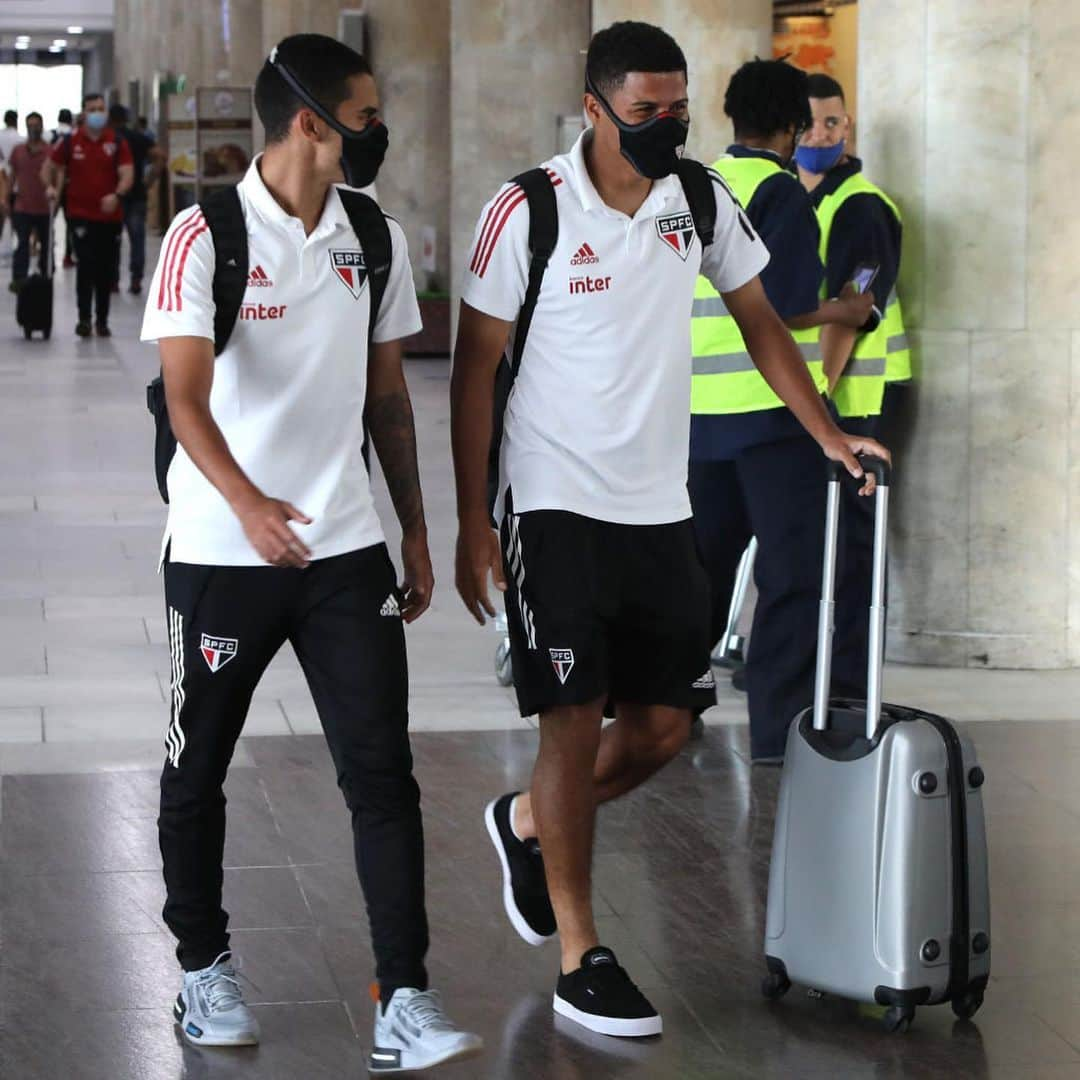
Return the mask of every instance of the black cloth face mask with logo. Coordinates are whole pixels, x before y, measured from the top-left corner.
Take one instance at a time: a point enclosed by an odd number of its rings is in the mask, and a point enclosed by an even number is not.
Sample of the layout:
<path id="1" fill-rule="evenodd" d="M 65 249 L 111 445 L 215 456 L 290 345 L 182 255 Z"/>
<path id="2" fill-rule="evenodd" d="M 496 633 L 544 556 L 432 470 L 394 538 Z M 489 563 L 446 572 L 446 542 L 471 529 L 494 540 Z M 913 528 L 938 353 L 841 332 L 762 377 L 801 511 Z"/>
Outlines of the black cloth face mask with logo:
<path id="1" fill-rule="evenodd" d="M 373 183 L 383 162 L 389 143 L 388 128 L 379 118 L 372 119 L 364 129 L 357 131 L 342 124 L 322 105 L 278 58 L 276 47 L 268 60 L 293 92 L 317 115 L 342 137 L 342 153 L 341 162 L 345 183 L 351 187 L 362 188 Z"/>
<path id="2" fill-rule="evenodd" d="M 630 124 L 620 119 L 586 74 L 586 88 L 599 102 L 619 132 L 621 154 L 640 175 L 653 180 L 661 179 L 675 172 L 688 136 L 689 124 L 672 113 L 664 111 L 638 124 Z"/>

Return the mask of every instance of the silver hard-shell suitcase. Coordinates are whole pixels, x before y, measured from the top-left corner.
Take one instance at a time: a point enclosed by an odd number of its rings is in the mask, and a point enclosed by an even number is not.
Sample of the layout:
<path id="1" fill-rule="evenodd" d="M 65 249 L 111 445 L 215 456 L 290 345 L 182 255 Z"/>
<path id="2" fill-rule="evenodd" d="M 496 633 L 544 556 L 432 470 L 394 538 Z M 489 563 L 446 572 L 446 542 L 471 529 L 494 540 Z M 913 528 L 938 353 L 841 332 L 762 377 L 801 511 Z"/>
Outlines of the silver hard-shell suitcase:
<path id="1" fill-rule="evenodd" d="M 765 997 L 780 998 L 795 981 L 818 991 L 888 1006 L 883 1022 L 889 1031 L 906 1030 L 918 1006 L 949 1001 L 959 1017 L 970 1018 L 981 1005 L 990 967 L 988 867 L 981 790 L 984 778 L 970 741 L 943 718 L 922 711 L 881 703 L 885 610 L 885 564 L 889 467 L 877 458 L 862 459 L 877 481 L 867 700 L 829 699 L 839 498 L 840 466 L 830 467 L 814 706 L 795 718 L 788 735 L 771 858 L 765 948 L 768 973 L 762 985 Z"/>

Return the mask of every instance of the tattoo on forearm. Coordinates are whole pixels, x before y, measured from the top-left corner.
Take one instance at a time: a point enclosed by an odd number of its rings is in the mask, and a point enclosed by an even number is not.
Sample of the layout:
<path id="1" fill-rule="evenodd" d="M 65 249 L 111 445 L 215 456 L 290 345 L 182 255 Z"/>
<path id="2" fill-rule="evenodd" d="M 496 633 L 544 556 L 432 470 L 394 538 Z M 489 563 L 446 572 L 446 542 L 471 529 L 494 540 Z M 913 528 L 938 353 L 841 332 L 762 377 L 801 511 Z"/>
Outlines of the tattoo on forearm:
<path id="1" fill-rule="evenodd" d="M 372 443 L 378 456 L 392 501 L 403 531 L 424 522 L 424 512 L 419 477 L 413 412 L 407 390 L 402 389 L 368 401 L 365 419 Z"/>

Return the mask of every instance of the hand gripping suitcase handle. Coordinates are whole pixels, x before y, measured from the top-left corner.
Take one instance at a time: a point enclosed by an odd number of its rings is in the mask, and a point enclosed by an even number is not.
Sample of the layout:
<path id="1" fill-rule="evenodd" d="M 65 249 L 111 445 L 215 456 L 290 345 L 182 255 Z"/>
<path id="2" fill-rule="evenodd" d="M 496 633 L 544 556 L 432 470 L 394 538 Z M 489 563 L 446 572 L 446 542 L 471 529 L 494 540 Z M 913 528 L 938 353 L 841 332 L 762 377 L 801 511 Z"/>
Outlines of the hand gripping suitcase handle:
<path id="1" fill-rule="evenodd" d="M 859 458 L 864 471 L 874 474 L 876 481 L 872 591 L 870 614 L 866 701 L 866 737 L 873 740 L 880 722 L 885 628 L 885 583 L 889 485 L 892 468 L 882 459 L 867 455 Z M 822 585 L 819 612 L 818 639 L 813 720 L 815 729 L 823 730 L 827 727 L 835 608 L 835 580 L 841 477 L 845 469 L 840 463 L 829 461 L 828 466 L 828 483 Z"/>
<path id="2" fill-rule="evenodd" d="M 871 455 L 860 455 L 858 459 L 860 465 L 864 470 L 874 476 L 878 485 L 888 486 L 891 479 L 891 467 L 890 463 L 881 458 Z M 828 480 L 837 480 L 847 472 L 846 468 L 841 462 L 833 461 L 827 461 Z"/>

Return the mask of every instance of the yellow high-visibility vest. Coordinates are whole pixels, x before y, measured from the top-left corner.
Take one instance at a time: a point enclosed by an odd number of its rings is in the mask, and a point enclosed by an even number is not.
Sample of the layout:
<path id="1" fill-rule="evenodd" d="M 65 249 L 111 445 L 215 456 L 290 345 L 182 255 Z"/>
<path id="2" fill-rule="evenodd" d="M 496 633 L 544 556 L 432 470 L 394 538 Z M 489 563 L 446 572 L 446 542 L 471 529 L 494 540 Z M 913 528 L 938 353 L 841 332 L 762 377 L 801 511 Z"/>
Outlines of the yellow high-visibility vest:
<path id="1" fill-rule="evenodd" d="M 860 335 L 850 358 L 831 395 L 840 416 L 852 418 L 880 415 L 885 386 L 890 333 L 897 341 L 897 366 L 899 371 L 903 353 L 899 347 L 901 339 L 907 348 L 898 297 L 890 321 L 888 305 L 880 323 L 874 331 Z M 886 204 L 900 222 L 902 217 L 895 203 L 861 173 L 855 173 L 823 199 L 816 210 L 822 235 L 820 251 L 823 264 L 827 265 L 828 242 L 835 217 L 847 199 L 860 194 L 875 194 Z M 910 376 L 910 355 L 908 351 L 907 361 Z"/>
<path id="2" fill-rule="evenodd" d="M 784 405 L 755 367 L 735 319 L 729 314 L 721 296 L 705 276 L 699 276 L 696 284 L 691 328 L 693 364 L 691 410 L 693 414 L 714 415 L 747 413 L 777 408 Z M 738 157 L 724 156 L 712 166 L 725 180 L 743 207 L 748 206 L 760 183 L 783 170 L 774 160 L 757 157 Z M 827 390 L 819 338 L 802 333 L 795 335 L 815 384 L 822 394 Z"/>

